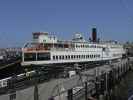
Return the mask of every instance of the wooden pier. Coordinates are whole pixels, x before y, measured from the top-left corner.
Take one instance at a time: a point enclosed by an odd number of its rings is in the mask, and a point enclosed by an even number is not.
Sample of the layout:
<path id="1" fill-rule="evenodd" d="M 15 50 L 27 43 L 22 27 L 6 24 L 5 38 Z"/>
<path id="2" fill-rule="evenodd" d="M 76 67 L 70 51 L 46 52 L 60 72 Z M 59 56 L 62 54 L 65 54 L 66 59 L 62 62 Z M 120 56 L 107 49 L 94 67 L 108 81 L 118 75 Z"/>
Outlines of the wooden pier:
<path id="1" fill-rule="evenodd" d="M 94 98 L 98 99 L 106 97 L 105 98 L 107 99 L 111 93 L 113 88 L 115 88 L 115 85 L 119 83 L 124 75 L 126 75 L 127 72 L 132 69 L 133 62 L 133 58 L 128 58 L 130 59 L 123 59 L 119 61 L 114 63 L 110 63 L 105 65 L 92 68 L 86 71 L 81 72 L 74 76 L 70 78 L 65 78 L 51 79 L 48 81 L 44 82 L 40 84 L 36 84 L 31 86 L 31 87 L 23 89 L 18 89 L 12 92 L 7 92 L 7 93 L 0 96 L 0 100 L 80 100 L 81 98 L 85 98 L 82 100 L 88 100 L 88 98 Z M 11 98 L 12 94 L 14 95 L 13 99 Z"/>

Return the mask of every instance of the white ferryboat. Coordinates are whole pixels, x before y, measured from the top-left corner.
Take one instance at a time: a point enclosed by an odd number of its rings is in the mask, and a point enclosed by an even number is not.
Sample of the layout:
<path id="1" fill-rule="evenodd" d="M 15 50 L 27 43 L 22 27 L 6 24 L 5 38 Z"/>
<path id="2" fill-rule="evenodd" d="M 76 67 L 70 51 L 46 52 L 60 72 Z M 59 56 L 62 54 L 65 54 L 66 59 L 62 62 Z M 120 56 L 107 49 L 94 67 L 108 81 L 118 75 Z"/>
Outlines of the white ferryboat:
<path id="1" fill-rule="evenodd" d="M 115 42 L 101 42 L 97 41 L 96 32 L 96 28 L 93 28 L 92 37 L 92 41 L 90 42 L 85 40 L 80 33 L 76 33 L 72 40 L 68 41 L 63 40 L 63 41 L 58 39 L 56 36 L 51 35 L 46 32 L 37 32 L 33 33 L 33 38 L 32 42 L 28 43 L 26 43 L 22 49 L 22 66 L 37 65 L 53 65 L 51 66 L 58 64 L 58 65 L 67 64 L 71 64 L 69 65 L 80 63 L 86 63 L 93 62 L 110 61 L 116 59 L 121 59 L 124 54 L 125 54 L 125 49 L 124 51 L 123 45 Z"/>

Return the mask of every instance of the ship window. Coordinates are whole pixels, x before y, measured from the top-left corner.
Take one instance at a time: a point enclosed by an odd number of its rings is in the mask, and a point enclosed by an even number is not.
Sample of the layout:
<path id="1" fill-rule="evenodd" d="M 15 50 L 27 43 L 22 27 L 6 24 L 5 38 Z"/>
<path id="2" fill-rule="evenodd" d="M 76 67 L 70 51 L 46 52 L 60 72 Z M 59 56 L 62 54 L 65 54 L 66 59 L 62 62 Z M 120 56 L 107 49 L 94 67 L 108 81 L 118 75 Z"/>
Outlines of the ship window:
<path id="1" fill-rule="evenodd" d="M 64 56 L 62 56 L 62 59 L 64 59 Z"/>
<path id="2" fill-rule="evenodd" d="M 68 58 L 66 55 L 66 60 Z"/>
<path id="3" fill-rule="evenodd" d="M 70 55 L 69 54 L 68 59 L 70 59 Z"/>
<path id="4" fill-rule="evenodd" d="M 88 55 L 86 55 L 86 58 L 88 58 Z"/>
<path id="5" fill-rule="evenodd" d="M 61 56 L 59 56 L 59 59 L 61 59 Z"/>
<path id="6" fill-rule="evenodd" d="M 72 54 L 71 57 L 72 60 L 74 58 Z"/>
<path id="7" fill-rule="evenodd" d="M 88 48 L 88 45 L 86 45 L 86 48 Z"/>
<path id="8" fill-rule="evenodd" d="M 53 60 L 55 60 L 55 56 L 53 56 Z"/>
<path id="9" fill-rule="evenodd" d="M 24 61 L 35 61 L 36 59 L 36 53 L 25 53 L 24 56 Z"/>
<path id="10" fill-rule="evenodd" d="M 78 58 L 78 55 L 76 55 L 76 58 Z"/>
<path id="11" fill-rule="evenodd" d="M 71 55 L 72 60 L 73 59 L 73 55 Z"/>
<path id="12" fill-rule="evenodd" d="M 57 61 L 58 60 L 58 56 L 56 56 Z"/>
<path id="13" fill-rule="evenodd" d="M 86 48 L 88 48 L 88 45 L 86 45 Z"/>
<path id="14" fill-rule="evenodd" d="M 87 48 L 87 45 L 85 45 L 85 48 Z"/>
<path id="15" fill-rule="evenodd" d="M 37 55 L 37 59 L 40 60 L 50 60 L 50 53 L 38 53 Z"/>
<path id="16" fill-rule="evenodd" d="M 33 39 L 38 39 L 39 35 L 38 34 L 34 34 L 33 37 Z"/>

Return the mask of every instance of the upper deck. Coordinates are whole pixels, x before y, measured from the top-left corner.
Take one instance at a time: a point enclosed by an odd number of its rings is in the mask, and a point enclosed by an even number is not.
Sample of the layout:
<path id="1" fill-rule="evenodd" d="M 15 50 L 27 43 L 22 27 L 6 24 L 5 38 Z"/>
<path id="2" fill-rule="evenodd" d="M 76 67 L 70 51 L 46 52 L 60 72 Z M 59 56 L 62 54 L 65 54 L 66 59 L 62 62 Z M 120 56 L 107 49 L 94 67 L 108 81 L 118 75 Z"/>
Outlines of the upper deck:
<path id="1" fill-rule="evenodd" d="M 115 50 L 115 49 L 119 48 L 123 48 L 121 44 L 109 42 L 89 42 L 84 40 L 84 39 L 79 33 L 75 35 L 75 37 L 71 40 L 70 41 L 58 40 L 56 36 L 50 35 L 47 34 L 49 33 L 33 33 L 33 38 L 32 42 L 26 43 L 22 49 L 23 52 L 42 52 L 57 51 L 81 51 L 96 50 L 100 50 L 106 48 L 110 49 L 111 48 Z"/>

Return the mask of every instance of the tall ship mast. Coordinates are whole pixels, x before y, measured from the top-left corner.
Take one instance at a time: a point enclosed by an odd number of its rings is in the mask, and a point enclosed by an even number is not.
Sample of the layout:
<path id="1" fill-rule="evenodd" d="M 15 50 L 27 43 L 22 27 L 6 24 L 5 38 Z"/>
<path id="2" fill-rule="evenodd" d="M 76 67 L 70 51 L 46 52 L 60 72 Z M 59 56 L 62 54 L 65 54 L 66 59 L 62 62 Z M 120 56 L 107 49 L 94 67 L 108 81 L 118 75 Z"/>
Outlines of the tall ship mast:
<path id="1" fill-rule="evenodd" d="M 33 40 L 30 42 L 25 44 L 23 48 L 22 49 L 22 66 L 37 65 L 49 66 L 53 66 L 53 67 L 57 65 L 60 66 L 70 64 L 68 65 L 79 64 L 86 64 L 97 62 L 107 62 L 109 61 L 121 59 L 125 53 L 125 51 L 122 44 L 121 44 L 114 42 L 101 42 L 97 39 L 97 35 L 96 28 L 93 28 L 92 31 L 92 39 L 91 37 L 90 41 L 86 41 L 83 37 L 82 34 L 78 33 L 75 34 L 72 40 L 67 41 L 65 40 L 59 40 L 57 37 L 46 32 L 36 32 L 32 33 L 33 35 Z"/>

